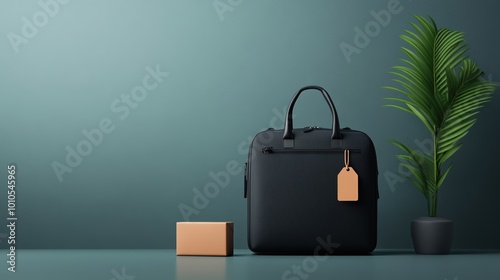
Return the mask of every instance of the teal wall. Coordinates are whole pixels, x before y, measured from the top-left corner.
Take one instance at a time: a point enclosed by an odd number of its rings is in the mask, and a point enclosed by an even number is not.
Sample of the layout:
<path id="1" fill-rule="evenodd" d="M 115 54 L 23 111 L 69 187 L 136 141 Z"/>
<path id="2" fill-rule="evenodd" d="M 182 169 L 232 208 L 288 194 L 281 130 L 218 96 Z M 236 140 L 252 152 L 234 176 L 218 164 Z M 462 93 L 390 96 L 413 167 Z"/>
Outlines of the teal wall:
<path id="1" fill-rule="evenodd" d="M 391 83 L 390 69 L 402 56 L 399 36 L 416 14 L 433 16 L 439 25 L 465 32 L 471 56 L 493 81 L 500 78 L 499 2 L 493 1 L 430 1 L 391 0 L 335 1 L 189 0 L 167 1 L 70 1 L 40 0 L 50 4 L 45 9 L 36 1 L 0 1 L 0 169 L 0 225 L 0 247 L 6 247 L 7 165 L 13 163 L 17 165 L 17 239 L 19 248 L 173 248 L 175 244 L 175 222 L 185 220 L 178 208 L 197 210 L 189 218 L 193 221 L 235 221 L 235 247 L 246 248 L 246 202 L 243 197 L 243 175 L 241 171 L 249 141 L 259 131 L 270 126 L 281 128 L 283 110 L 296 90 L 308 84 L 322 85 L 330 92 L 338 110 L 341 125 L 364 131 L 373 138 L 378 154 L 380 199 L 379 204 L 379 248 L 411 248 L 410 220 L 427 214 L 424 199 L 416 189 L 398 175 L 397 150 L 386 141 L 393 138 L 412 143 L 426 141 L 424 127 L 409 115 L 385 107 L 383 98 L 394 94 L 381 88 Z M 482 110 L 477 124 L 466 138 L 448 180 L 440 193 L 439 215 L 456 221 L 455 248 L 500 248 L 499 199 L 500 193 L 495 170 L 500 149 L 498 143 L 500 98 L 496 98 Z M 295 124 L 329 126 L 328 110 L 321 97 L 312 94 L 303 96 L 297 106 Z M 386 25 L 373 30 L 373 37 L 347 58 L 340 49 L 342 43 L 355 46 L 355 27 L 363 29 L 375 19 L 371 13 L 389 7 L 393 13 Z M 215 184 L 227 185 L 206 201 L 196 199 L 198 209 L 192 204 L 197 192 Z M 82 131 L 93 136 L 92 144 Z M 78 151 L 86 156 L 74 156 Z"/>

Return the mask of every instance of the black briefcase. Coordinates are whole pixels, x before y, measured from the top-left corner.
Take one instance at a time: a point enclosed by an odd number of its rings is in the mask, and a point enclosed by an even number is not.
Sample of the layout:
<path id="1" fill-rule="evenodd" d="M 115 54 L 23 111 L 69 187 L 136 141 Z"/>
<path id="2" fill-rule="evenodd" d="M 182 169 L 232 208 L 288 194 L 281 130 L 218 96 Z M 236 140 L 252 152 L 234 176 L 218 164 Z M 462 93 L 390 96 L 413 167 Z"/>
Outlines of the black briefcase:
<path id="1" fill-rule="evenodd" d="M 250 146 L 245 175 L 245 195 L 247 199 L 248 245 L 253 252 L 264 254 L 363 254 L 372 252 L 376 246 L 377 230 L 378 171 L 375 149 L 371 140 L 365 133 L 347 128 L 340 129 L 337 113 L 331 98 L 323 88 L 316 86 L 308 86 L 299 90 L 292 99 L 288 108 L 284 130 L 269 129 L 257 134 Z M 303 128 L 293 128 L 292 112 L 297 99 L 302 92 L 310 89 L 321 91 L 332 112 L 332 128 L 307 127 Z"/>

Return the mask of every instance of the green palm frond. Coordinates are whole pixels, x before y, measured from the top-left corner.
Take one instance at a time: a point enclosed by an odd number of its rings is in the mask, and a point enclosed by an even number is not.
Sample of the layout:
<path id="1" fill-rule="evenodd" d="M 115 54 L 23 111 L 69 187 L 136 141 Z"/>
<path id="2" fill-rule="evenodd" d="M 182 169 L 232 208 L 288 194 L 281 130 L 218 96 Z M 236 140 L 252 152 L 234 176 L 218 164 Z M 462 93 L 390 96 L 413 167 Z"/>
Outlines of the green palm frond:
<path id="1" fill-rule="evenodd" d="M 484 74 L 475 63 L 466 57 L 467 47 L 464 41 L 464 33 L 443 28 L 438 29 L 433 19 L 415 16 L 417 23 L 411 23 L 414 31 L 406 31 L 400 38 L 410 46 L 401 48 L 406 57 L 401 59 L 402 65 L 394 67 L 392 73 L 395 77 L 394 82 L 400 86 L 384 87 L 401 95 L 385 99 L 390 102 L 386 106 L 398 109 L 415 115 L 431 133 L 433 140 L 433 149 L 432 154 L 423 154 L 410 148 L 399 142 L 391 142 L 402 150 L 404 154 L 397 156 L 412 175 L 409 180 L 427 197 L 429 216 L 436 216 L 437 193 L 451 169 L 451 165 L 445 166 L 447 160 L 461 148 L 460 140 L 465 136 L 476 121 L 476 116 L 483 105 L 491 99 L 496 85 L 481 78 Z"/>

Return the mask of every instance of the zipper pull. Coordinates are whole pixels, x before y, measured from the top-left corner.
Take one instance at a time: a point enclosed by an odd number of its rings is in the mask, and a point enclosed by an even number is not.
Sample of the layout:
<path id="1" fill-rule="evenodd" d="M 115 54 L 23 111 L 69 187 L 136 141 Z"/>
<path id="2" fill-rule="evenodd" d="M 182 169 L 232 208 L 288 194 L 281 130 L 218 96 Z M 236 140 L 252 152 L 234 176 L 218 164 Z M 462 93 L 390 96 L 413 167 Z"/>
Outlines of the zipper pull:
<path id="1" fill-rule="evenodd" d="M 244 171 L 245 169 L 244 178 L 244 197 L 246 200 L 247 196 L 247 181 L 248 175 L 247 177 L 248 171 L 248 162 L 245 163 Z"/>
<path id="2" fill-rule="evenodd" d="M 303 133 L 308 133 L 316 129 L 320 129 L 319 128 L 318 126 L 308 126 L 310 127 L 305 127 L 303 131 Z"/>
<path id="3" fill-rule="evenodd" d="M 262 153 L 268 154 L 273 152 L 273 147 L 266 147 L 268 146 L 264 147 L 262 150 Z"/>

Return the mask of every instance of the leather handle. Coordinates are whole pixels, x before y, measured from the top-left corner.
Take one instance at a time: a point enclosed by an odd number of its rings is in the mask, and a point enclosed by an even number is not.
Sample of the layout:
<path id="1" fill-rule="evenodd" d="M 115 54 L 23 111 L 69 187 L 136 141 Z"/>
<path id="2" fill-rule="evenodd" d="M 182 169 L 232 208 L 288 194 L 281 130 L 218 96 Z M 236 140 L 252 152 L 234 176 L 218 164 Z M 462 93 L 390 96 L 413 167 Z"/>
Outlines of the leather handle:
<path id="1" fill-rule="evenodd" d="M 293 129 L 293 109 L 296 101 L 301 93 L 307 90 L 317 90 L 321 92 L 329 107 L 332 114 L 332 132 L 331 139 L 341 139 L 340 128 L 337 112 L 333 103 L 327 91 L 319 86 L 307 86 L 302 88 L 295 94 L 290 103 L 287 112 L 287 116 L 285 121 L 285 125 L 283 138 L 285 142 L 285 148 L 293 148 L 294 144 L 294 135 L 292 131 Z"/>

